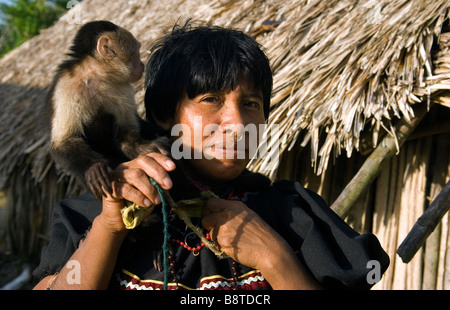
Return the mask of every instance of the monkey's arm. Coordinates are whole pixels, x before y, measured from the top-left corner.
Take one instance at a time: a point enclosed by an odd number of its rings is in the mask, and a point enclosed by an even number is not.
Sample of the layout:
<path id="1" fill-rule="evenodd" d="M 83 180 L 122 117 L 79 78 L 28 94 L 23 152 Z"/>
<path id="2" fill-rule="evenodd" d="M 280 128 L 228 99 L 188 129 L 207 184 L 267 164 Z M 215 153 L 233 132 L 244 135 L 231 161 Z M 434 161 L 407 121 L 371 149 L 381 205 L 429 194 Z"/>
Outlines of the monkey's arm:
<path id="1" fill-rule="evenodd" d="M 52 142 L 52 155 L 56 162 L 64 169 L 71 172 L 80 177 L 85 179 L 92 193 L 99 198 L 103 194 L 102 187 L 110 193 L 112 192 L 111 185 L 111 180 L 110 176 L 111 170 L 106 159 L 100 154 L 92 150 L 82 137 L 71 136 L 67 138 L 62 142 L 58 143 Z"/>
<path id="2" fill-rule="evenodd" d="M 126 154 L 132 159 L 137 157 L 140 155 L 146 154 L 151 152 L 155 152 L 160 153 L 166 156 L 170 154 L 170 142 L 169 138 L 164 136 L 157 138 L 153 140 L 149 140 L 142 138 L 137 130 L 131 129 L 123 133 L 123 136 L 121 146 L 122 151 Z"/>

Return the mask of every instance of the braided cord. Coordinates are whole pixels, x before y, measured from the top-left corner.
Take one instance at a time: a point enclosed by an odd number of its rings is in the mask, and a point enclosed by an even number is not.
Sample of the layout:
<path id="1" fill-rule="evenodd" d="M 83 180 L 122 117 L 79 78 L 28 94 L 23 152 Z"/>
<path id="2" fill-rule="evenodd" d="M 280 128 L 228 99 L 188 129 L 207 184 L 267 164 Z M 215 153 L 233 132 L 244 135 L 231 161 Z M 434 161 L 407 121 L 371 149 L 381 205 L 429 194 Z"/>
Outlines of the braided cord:
<path id="1" fill-rule="evenodd" d="M 162 205 L 162 211 L 164 228 L 163 229 L 164 236 L 163 249 L 163 256 L 164 278 L 164 287 L 163 285 L 164 290 L 167 290 L 168 276 L 169 272 L 168 263 L 168 243 L 171 237 L 168 231 L 168 217 L 167 202 L 165 201 L 163 189 L 160 186 L 153 178 L 149 178 L 152 185 L 156 187 L 160 196 Z"/>

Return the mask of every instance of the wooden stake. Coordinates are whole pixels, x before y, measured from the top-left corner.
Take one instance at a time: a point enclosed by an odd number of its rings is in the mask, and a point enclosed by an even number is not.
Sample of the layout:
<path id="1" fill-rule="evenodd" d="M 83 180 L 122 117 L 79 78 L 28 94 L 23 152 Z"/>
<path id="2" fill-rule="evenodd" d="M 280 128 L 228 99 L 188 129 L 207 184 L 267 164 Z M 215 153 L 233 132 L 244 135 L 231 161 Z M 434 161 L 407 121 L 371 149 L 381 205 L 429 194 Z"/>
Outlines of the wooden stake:
<path id="1" fill-rule="evenodd" d="M 397 249 L 397 253 L 402 259 L 404 263 L 408 263 L 424 243 L 428 236 L 432 233 L 444 215 L 450 209 L 450 182 L 449 180 L 442 190 L 427 210 L 419 218 L 409 233 Z"/>
<path id="2" fill-rule="evenodd" d="M 366 160 L 357 173 L 347 185 L 331 207 L 340 217 L 345 218 L 356 201 L 368 187 L 378 175 L 381 169 L 384 165 L 393 155 L 397 153 L 406 139 L 414 130 L 426 114 L 428 112 L 426 103 L 422 102 L 415 111 L 415 117 L 410 121 L 403 119 L 399 120 L 394 129 L 395 136 L 387 135 Z"/>

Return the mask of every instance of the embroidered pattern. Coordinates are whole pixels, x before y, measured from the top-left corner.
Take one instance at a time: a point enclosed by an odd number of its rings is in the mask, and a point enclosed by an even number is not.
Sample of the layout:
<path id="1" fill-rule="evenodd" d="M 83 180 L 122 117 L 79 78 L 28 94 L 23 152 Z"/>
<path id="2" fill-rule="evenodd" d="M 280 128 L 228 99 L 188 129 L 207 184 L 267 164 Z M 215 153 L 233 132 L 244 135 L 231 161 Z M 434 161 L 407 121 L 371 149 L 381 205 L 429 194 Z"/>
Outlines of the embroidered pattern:
<path id="1" fill-rule="evenodd" d="M 238 200 L 244 202 L 248 201 L 249 195 L 255 196 L 259 194 L 261 192 L 246 192 L 240 197 L 234 194 L 234 192 L 233 192 L 228 195 L 227 200 Z"/>
<path id="2" fill-rule="evenodd" d="M 155 280 L 142 280 L 137 276 L 123 269 L 121 273 L 116 274 L 116 279 L 119 285 L 119 289 L 126 290 L 163 290 L 163 282 Z M 201 279 L 199 288 L 191 288 L 178 282 L 178 286 L 183 289 L 190 290 L 230 290 L 232 287 L 231 282 L 233 278 L 225 278 L 221 276 L 211 276 Z M 239 281 L 237 283 L 237 288 L 243 290 L 251 290 L 264 288 L 268 288 L 270 287 L 268 283 L 260 272 L 256 270 L 253 270 L 239 277 Z M 175 289 L 176 284 L 172 283 L 168 283 L 168 290 Z"/>

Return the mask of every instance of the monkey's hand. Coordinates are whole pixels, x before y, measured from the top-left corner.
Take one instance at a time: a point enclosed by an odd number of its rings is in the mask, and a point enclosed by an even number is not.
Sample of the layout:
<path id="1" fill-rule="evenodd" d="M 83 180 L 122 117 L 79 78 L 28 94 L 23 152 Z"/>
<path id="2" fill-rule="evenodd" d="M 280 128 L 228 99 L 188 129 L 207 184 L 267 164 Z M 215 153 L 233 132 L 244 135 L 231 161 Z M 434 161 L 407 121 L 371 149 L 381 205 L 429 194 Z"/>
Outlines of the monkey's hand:
<path id="1" fill-rule="evenodd" d="M 162 154 L 169 157 L 170 153 L 171 146 L 170 139 L 167 137 L 163 136 L 142 145 L 141 146 L 140 154 L 146 154 L 152 152 L 154 152 Z"/>
<path id="2" fill-rule="evenodd" d="M 93 194 L 98 198 L 101 198 L 104 192 L 105 191 L 110 194 L 113 192 L 112 187 L 112 182 L 111 177 L 112 169 L 104 162 L 97 162 L 89 167 L 85 173 L 85 178 L 88 185 Z"/>
<path id="3" fill-rule="evenodd" d="M 156 139 L 153 142 L 160 153 L 164 155 L 169 156 L 170 154 L 171 145 L 170 140 L 168 137 L 163 136 Z"/>

